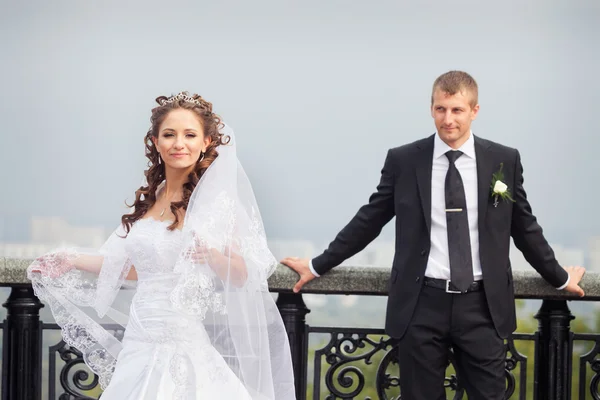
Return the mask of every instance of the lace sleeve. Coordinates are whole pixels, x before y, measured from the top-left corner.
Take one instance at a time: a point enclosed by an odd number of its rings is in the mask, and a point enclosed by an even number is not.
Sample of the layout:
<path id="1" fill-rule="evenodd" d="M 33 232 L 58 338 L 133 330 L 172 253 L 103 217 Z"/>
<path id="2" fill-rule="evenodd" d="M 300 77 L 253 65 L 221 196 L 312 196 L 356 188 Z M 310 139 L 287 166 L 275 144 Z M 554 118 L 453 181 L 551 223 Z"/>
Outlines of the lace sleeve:
<path id="1" fill-rule="evenodd" d="M 27 275 L 31 282 L 36 296 L 50 307 L 56 322 L 60 326 L 63 339 L 68 345 L 77 349 L 82 353 L 84 360 L 91 370 L 99 376 L 101 388 L 105 388 L 110 380 L 118 354 L 122 347 L 118 335 L 123 332 L 127 323 L 130 300 L 130 294 L 120 290 L 131 266 L 125 247 L 125 241 L 122 228 L 118 228 L 100 249 L 95 251 L 91 250 L 71 248 L 60 248 L 37 259 L 27 268 Z M 74 268 L 76 260 L 82 257 L 94 257 L 101 266 L 99 270 L 94 272 L 79 270 Z"/>

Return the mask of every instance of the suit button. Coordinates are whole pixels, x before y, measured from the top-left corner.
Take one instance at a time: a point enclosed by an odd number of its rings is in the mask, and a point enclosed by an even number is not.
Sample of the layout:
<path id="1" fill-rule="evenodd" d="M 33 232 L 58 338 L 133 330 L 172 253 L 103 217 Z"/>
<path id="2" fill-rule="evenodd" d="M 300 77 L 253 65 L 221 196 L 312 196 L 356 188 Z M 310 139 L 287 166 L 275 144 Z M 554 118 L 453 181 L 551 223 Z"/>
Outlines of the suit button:
<path id="1" fill-rule="evenodd" d="M 416 277 L 416 278 L 415 282 L 419 282 L 420 278 L 421 277 Z"/>
<path id="2" fill-rule="evenodd" d="M 420 254 L 422 256 L 424 256 L 428 253 L 424 250 L 422 250 Z"/>

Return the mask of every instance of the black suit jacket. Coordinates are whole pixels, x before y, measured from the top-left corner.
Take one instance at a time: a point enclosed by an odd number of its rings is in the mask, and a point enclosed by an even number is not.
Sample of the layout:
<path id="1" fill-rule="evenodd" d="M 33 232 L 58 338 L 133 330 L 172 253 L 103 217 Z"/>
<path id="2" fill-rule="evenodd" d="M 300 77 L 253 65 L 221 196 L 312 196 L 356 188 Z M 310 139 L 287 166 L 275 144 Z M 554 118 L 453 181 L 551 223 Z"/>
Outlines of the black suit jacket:
<path id="1" fill-rule="evenodd" d="M 389 284 L 386 330 L 390 336 L 399 338 L 403 336 L 410 321 L 422 286 L 430 248 L 431 210 L 431 182 L 434 140 L 433 136 L 389 150 L 382 170 L 380 183 L 366 205 L 362 206 L 354 217 L 339 233 L 322 254 L 313 259 L 313 267 L 319 274 L 323 274 L 363 249 L 378 236 L 385 224 L 395 216 L 395 254 Z M 567 281 L 568 274 L 558 263 L 529 205 L 523 185 L 523 171 L 518 150 L 475 137 L 478 189 L 478 221 L 480 256 L 485 292 L 493 322 L 500 337 L 505 338 L 516 329 L 516 325 L 513 280 L 509 256 L 510 236 L 529 263 L 554 287 L 559 287 Z M 499 200 L 498 206 L 494 207 L 491 192 L 492 174 L 499 170 L 501 162 L 503 166 L 504 177 L 515 202 Z"/>

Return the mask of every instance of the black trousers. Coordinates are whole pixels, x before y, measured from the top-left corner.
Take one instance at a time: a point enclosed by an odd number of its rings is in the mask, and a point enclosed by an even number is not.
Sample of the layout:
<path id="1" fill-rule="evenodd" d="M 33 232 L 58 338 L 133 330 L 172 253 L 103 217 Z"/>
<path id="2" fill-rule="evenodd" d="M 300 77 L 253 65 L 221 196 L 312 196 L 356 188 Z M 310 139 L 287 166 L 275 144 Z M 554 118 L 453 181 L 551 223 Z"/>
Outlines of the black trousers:
<path id="1" fill-rule="evenodd" d="M 424 286 L 421 292 L 410 324 L 399 344 L 400 383 L 402 400 L 446 400 L 445 391 L 443 386 L 450 348 L 454 351 L 458 379 L 467 392 L 469 400 L 503 400 L 506 388 L 505 371 L 505 360 L 506 354 L 504 342 L 498 335 L 493 325 L 483 290 L 464 294 L 450 294 L 440 289 Z"/>

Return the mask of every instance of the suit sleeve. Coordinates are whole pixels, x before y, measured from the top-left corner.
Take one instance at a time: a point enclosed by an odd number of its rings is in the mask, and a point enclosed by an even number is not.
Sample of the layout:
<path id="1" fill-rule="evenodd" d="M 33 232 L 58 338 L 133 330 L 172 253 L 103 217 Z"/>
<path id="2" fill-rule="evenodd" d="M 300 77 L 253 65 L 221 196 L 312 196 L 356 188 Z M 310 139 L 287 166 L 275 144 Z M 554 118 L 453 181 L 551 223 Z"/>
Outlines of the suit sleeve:
<path id="1" fill-rule="evenodd" d="M 389 149 L 381 174 L 381 178 L 376 190 L 370 197 L 368 203 L 361 207 L 349 223 L 342 229 L 324 252 L 311 261 L 314 269 L 320 276 L 331 269 L 362 250 L 379 235 L 382 229 L 394 216 L 394 185 L 395 177 L 392 154 Z"/>
<path id="2" fill-rule="evenodd" d="M 555 287 L 561 287 L 567 282 L 568 274 L 559 264 L 552 249 L 543 235 L 543 231 L 536 218 L 532 213 L 531 207 L 527 199 L 526 193 L 523 187 L 523 169 L 520 158 L 519 152 L 517 150 L 515 165 L 514 203 L 513 206 L 511 235 L 517 248 L 521 251 L 528 262 L 545 280 Z"/>

